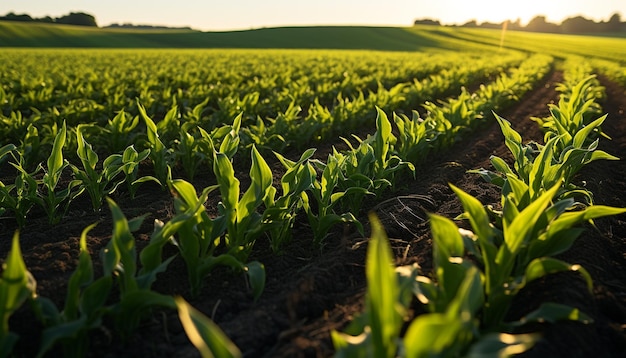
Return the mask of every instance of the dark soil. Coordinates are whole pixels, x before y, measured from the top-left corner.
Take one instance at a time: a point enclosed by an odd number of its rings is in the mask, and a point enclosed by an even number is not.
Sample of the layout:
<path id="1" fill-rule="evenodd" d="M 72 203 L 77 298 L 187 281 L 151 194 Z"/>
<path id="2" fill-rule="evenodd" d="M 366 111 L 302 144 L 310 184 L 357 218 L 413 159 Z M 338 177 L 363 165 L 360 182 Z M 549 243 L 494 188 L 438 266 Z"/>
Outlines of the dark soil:
<path id="1" fill-rule="evenodd" d="M 215 320 L 247 357 L 325 357 L 334 354 L 329 331 L 343 329 L 354 316 L 363 310 L 365 283 L 364 269 L 367 240 L 356 233 L 353 227 L 337 228 L 321 248 L 313 245 L 303 214 L 294 229 L 294 240 L 279 253 L 272 252 L 267 241 L 258 240 L 251 259 L 264 263 L 267 274 L 266 288 L 259 300 L 254 303 L 244 278 L 225 269 L 217 269 L 209 276 L 199 297 L 190 298 L 185 266 L 180 258 L 175 259 L 152 287 L 159 292 L 183 296 L 196 308 Z M 593 324 L 565 323 L 537 326 L 545 338 L 524 355 L 534 357 L 625 357 L 626 351 L 626 215 L 596 220 L 596 227 L 589 226 L 570 251 L 562 255 L 562 260 L 583 265 L 593 276 L 594 290 L 590 294 L 576 274 L 553 275 L 523 290 L 510 313 L 511 319 L 529 312 L 543 302 L 550 301 L 568 304 L 578 308 L 595 319 Z M 510 159 L 500 129 L 495 120 L 489 119 L 476 132 L 443 153 L 434 154 L 425 162 L 417 165 L 416 178 L 405 178 L 383 197 L 367 202 L 361 215 L 365 223 L 367 210 L 375 212 L 384 224 L 399 264 L 418 263 L 426 273 L 431 269 L 431 241 L 425 214 L 430 211 L 454 219 L 463 209 L 448 185 L 452 183 L 479 199 L 483 204 L 499 202 L 499 189 L 482 181 L 479 176 L 466 173 L 468 169 L 490 168 L 489 157 L 493 154 Z M 111 238 L 111 217 L 106 208 L 98 216 L 90 211 L 90 203 L 86 200 L 72 207 L 68 217 L 56 226 L 48 226 L 45 216 L 34 213 L 20 233 L 20 241 L 27 266 L 37 280 L 39 295 L 50 298 L 61 308 L 64 302 L 67 281 L 76 266 L 80 233 L 90 223 L 101 222 L 89 235 L 89 248 L 97 264 L 99 251 Z M 127 342 L 120 341 L 109 322 L 91 333 L 90 357 L 191 357 L 199 355 L 188 341 L 174 311 L 156 311 Z M 543 117 L 549 115 L 547 104 L 559 100 L 554 88 L 561 79 L 561 74 L 555 71 L 542 84 L 513 107 L 499 114 L 510 121 L 524 139 L 542 142 L 542 134 L 531 116 Z M 626 207 L 626 162 L 594 162 L 579 174 L 577 182 L 592 190 L 596 204 Z M 150 213 L 135 237 L 139 248 L 145 246 L 151 235 L 153 219 L 167 220 L 173 211 L 170 193 L 146 185 L 134 201 L 123 195 L 114 198 L 128 218 Z M 603 79 L 608 94 L 602 110 L 610 115 L 602 128 L 614 139 L 601 141 L 600 148 L 621 158 L 626 158 L 625 89 Z M 24 307 L 10 319 L 11 329 L 21 336 L 15 351 L 18 356 L 32 356 L 36 351 L 41 328 L 28 308 Z M 15 227 L 11 220 L 1 219 L 0 224 L 0 257 L 5 258 Z M 201 172 L 195 182 L 201 188 L 211 183 L 208 172 Z M 329 147 L 319 148 L 318 153 L 328 153 Z"/>

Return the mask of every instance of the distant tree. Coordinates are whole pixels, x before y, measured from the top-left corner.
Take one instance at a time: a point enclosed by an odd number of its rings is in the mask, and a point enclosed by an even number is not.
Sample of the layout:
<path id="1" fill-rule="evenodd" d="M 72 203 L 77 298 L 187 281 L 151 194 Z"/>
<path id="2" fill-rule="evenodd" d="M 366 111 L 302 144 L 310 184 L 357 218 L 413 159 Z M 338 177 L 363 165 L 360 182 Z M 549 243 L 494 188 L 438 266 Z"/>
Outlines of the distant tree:
<path id="1" fill-rule="evenodd" d="M 68 15 L 66 15 L 56 19 L 56 23 L 74 25 L 87 26 L 98 27 L 94 16 L 82 12 L 74 13 L 73 12 Z"/>
<path id="2" fill-rule="evenodd" d="M 45 16 L 45 17 L 40 18 L 36 18 L 33 20 L 37 22 L 48 23 L 54 23 L 54 19 L 53 18 L 49 16 Z"/>
<path id="3" fill-rule="evenodd" d="M 428 19 L 418 19 L 414 21 L 414 25 L 435 25 L 439 26 L 441 25 L 440 21 L 436 20 Z"/>
<path id="4" fill-rule="evenodd" d="M 526 27 L 526 30 L 536 32 L 551 32 L 555 33 L 560 32 L 559 26 L 555 24 L 547 22 L 545 16 L 537 16 L 530 20 Z"/>
<path id="5" fill-rule="evenodd" d="M 12 12 L 11 12 L 6 15 L 0 19 L 8 21 L 21 21 L 28 22 L 33 21 L 32 17 L 30 15 L 24 14 L 16 14 Z"/>
<path id="6" fill-rule="evenodd" d="M 498 23 L 484 22 L 480 24 L 479 27 L 485 28 L 498 29 L 503 27 L 503 23 Z"/>
<path id="7" fill-rule="evenodd" d="M 588 33 L 601 31 L 601 26 L 597 23 L 592 20 L 585 18 L 581 16 L 575 16 L 577 17 L 568 18 L 562 22 L 561 27 L 563 33 Z"/>
<path id="8" fill-rule="evenodd" d="M 607 22 L 605 27 L 606 31 L 612 32 L 616 32 L 623 31 L 625 27 L 624 28 L 624 23 L 622 23 L 621 16 L 619 13 L 614 13 Z"/>
<path id="9" fill-rule="evenodd" d="M 467 22 L 460 26 L 465 27 L 477 27 L 478 25 L 476 20 L 471 20 Z"/>
<path id="10" fill-rule="evenodd" d="M 0 16 L 0 20 L 7 21 L 39 22 L 46 23 L 54 23 L 98 27 L 94 16 L 84 13 L 80 12 L 76 13 L 71 13 L 58 18 L 54 18 L 47 16 L 40 18 L 33 18 L 29 15 L 25 14 L 16 14 L 11 12 L 4 16 Z"/>
<path id="11" fill-rule="evenodd" d="M 519 30 L 523 28 L 521 24 L 521 20 L 522 19 L 518 18 L 514 21 L 509 21 L 508 28 L 510 30 Z"/>

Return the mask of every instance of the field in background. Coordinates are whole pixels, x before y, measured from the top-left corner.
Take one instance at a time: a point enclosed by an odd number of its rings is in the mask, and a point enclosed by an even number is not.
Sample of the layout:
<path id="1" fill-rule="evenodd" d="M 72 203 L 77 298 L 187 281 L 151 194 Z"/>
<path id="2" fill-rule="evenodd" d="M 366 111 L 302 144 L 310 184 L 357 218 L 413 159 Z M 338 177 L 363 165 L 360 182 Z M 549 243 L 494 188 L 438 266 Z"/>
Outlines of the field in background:
<path id="1" fill-rule="evenodd" d="M 297 27 L 267 28 L 226 32 L 202 32 L 190 30 L 154 30 L 89 28 L 74 26 L 42 24 L 26 24 L 0 21 L 0 47 L 69 47 L 90 48 L 94 47 L 113 48 L 278 48 L 301 49 L 355 49 L 401 51 L 422 51 L 431 49 L 463 50 L 499 48 L 501 35 L 501 30 L 431 26 L 397 27 L 334 26 L 322 27 Z M 620 61 L 626 61 L 626 39 L 622 37 L 609 37 L 545 34 L 515 31 L 507 31 L 503 47 L 533 52 L 543 52 L 559 57 L 566 53 L 610 59 Z"/>

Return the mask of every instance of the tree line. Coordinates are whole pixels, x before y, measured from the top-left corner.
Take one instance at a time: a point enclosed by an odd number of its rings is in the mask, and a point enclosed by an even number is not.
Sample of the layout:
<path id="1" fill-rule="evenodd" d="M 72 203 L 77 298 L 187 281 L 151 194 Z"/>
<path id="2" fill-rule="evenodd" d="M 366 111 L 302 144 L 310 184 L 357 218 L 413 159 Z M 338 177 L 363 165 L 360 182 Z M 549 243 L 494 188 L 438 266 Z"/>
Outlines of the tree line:
<path id="1" fill-rule="evenodd" d="M 0 17 L 0 21 L 16 21 L 27 22 L 50 23 L 96 27 L 98 26 L 94 16 L 83 12 L 72 12 L 69 14 L 54 18 L 47 16 L 39 18 L 34 18 L 27 14 L 16 14 L 12 12 Z"/>
<path id="2" fill-rule="evenodd" d="M 461 25 L 448 25 L 451 26 L 470 27 L 493 28 L 502 28 L 506 22 L 509 30 L 517 30 L 537 32 L 560 33 L 569 34 L 592 33 L 605 33 L 626 32 L 626 22 L 622 21 L 620 13 L 615 13 L 606 21 L 597 22 L 582 16 L 578 16 L 567 18 L 559 24 L 548 22 L 545 16 L 539 15 L 530 20 L 526 26 L 521 26 L 521 20 L 512 21 L 508 20 L 501 23 L 496 23 L 484 22 L 480 24 L 475 20 L 469 21 Z M 439 20 L 427 19 L 419 19 L 414 22 L 415 25 L 436 25 L 443 26 Z"/>
<path id="3" fill-rule="evenodd" d="M 97 22 L 94 16 L 83 12 L 71 12 L 70 14 L 55 18 L 48 16 L 37 18 L 32 17 L 27 14 L 16 14 L 12 12 L 0 17 L 0 21 L 16 21 L 41 23 L 62 24 L 98 27 Z M 120 24 L 114 23 L 104 27 L 111 28 L 124 28 L 147 29 L 167 29 L 190 30 L 192 29 L 189 27 L 173 27 L 149 25 L 136 25 L 129 23 Z"/>

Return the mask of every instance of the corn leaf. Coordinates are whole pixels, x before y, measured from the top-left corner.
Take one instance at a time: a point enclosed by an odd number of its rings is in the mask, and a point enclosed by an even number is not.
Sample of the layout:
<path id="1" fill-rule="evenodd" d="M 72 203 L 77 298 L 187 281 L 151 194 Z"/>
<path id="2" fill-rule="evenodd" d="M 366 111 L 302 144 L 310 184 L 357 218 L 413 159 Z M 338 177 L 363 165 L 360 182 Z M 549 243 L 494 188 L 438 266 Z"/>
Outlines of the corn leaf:
<path id="1" fill-rule="evenodd" d="M 532 231 L 536 222 L 550 203 L 559 188 L 561 183 L 557 183 L 533 202 L 516 216 L 513 221 L 509 224 L 505 221 L 504 229 L 505 251 L 513 255 L 517 254 L 522 245 L 528 241 L 528 237 Z M 502 255 L 503 251 L 501 250 L 496 261 L 500 263 L 509 258 Z"/>
<path id="2" fill-rule="evenodd" d="M 521 326 L 532 322 L 547 323 L 555 323 L 559 321 L 575 321 L 587 324 L 593 322 L 593 319 L 584 313 L 575 308 L 566 305 L 547 302 L 549 303 L 543 303 L 539 308 L 525 316 L 517 322 L 511 323 L 510 326 Z"/>
<path id="3" fill-rule="evenodd" d="M 540 335 L 536 334 L 514 334 L 516 335 L 505 333 L 492 333 L 484 336 L 477 342 L 472 345 L 466 358 L 482 358 L 505 357 L 513 356 L 525 352 L 534 346 L 536 342 L 540 340 Z"/>
<path id="4" fill-rule="evenodd" d="M 35 287 L 36 283 L 28 271 L 22 257 L 19 241 L 19 233 L 15 232 L 12 243 L 11 249 L 3 266 L 4 271 L 0 283 L 0 354 L 8 356 L 18 338 L 17 335 L 9 331 L 9 318 L 27 299 L 35 294 Z"/>
<path id="5" fill-rule="evenodd" d="M 531 261 L 526 268 L 525 274 L 524 276 L 526 283 L 530 282 L 543 277 L 549 274 L 553 273 L 571 271 L 579 272 L 586 282 L 587 287 L 590 292 L 593 290 L 593 284 L 591 276 L 586 269 L 581 266 L 576 264 L 572 265 L 560 260 L 546 257 L 542 257 Z"/>
<path id="6" fill-rule="evenodd" d="M 394 357 L 397 349 L 396 341 L 401 327 L 401 315 L 398 309 L 398 299 L 399 291 L 392 253 L 385 233 L 380 222 L 377 217 L 370 215 L 370 221 L 372 228 L 372 238 L 368 246 L 366 272 L 368 285 L 367 302 L 372 335 L 373 355 L 377 357 Z"/>
<path id="7" fill-rule="evenodd" d="M 175 302 L 178 309 L 179 317 L 187 335 L 191 342 L 198 350 L 203 358 L 210 358 L 214 357 L 223 358 L 232 358 L 243 357 L 238 348 L 234 345 L 215 323 L 191 306 L 182 297 L 176 297 Z"/>
<path id="8" fill-rule="evenodd" d="M 70 278 L 68 284 L 68 292 L 64 308 L 64 315 L 69 319 L 73 320 L 77 318 L 81 292 L 81 288 L 89 284 L 93 281 L 93 266 L 90 254 L 87 249 L 86 239 L 87 233 L 97 225 L 95 222 L 84 229 L 81 234 L 79 247 L 80 245 L 79 261 L 78 266 Z"/>

